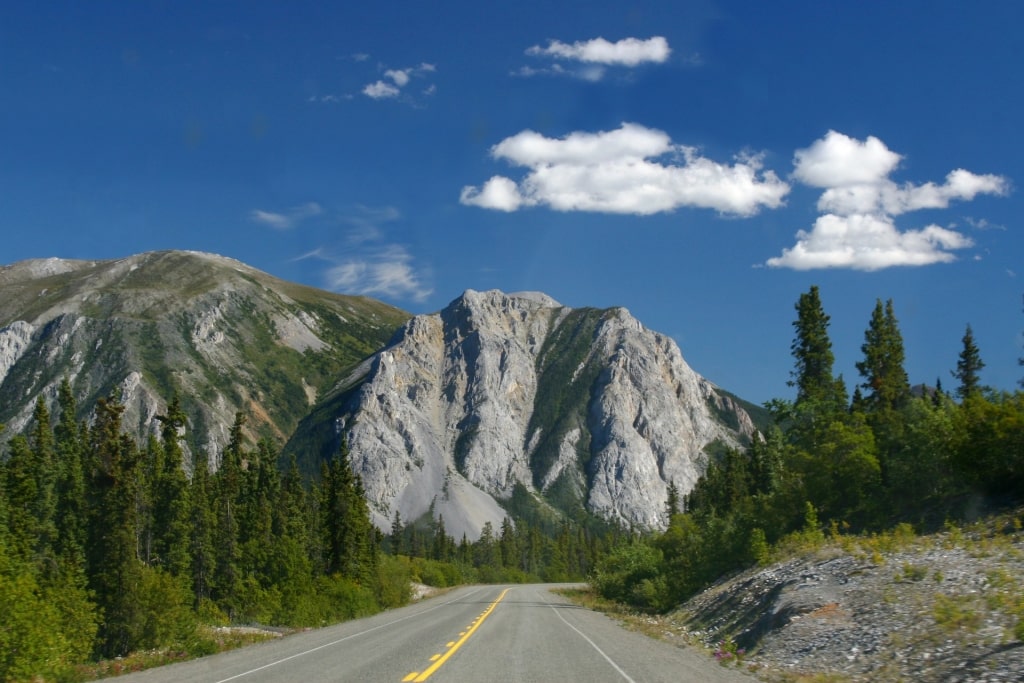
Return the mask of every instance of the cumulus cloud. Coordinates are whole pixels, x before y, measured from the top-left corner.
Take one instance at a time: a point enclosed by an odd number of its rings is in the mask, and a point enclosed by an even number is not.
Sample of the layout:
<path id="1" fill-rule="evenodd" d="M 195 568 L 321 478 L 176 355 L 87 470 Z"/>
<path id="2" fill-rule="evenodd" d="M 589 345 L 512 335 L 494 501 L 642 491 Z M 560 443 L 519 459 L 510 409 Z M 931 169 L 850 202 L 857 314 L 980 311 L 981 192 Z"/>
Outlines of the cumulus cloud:
<path id="1" fill-rule="evenodd" d="M 422 63 L 416 66 L 400 69 L 385 69 L 383 73 L 384 78 L 366 85 L 361 92 L 372 99 L 386 99 L 398 97 L 406 86 L 416 77 L 422 77 L 427 74 L 436 72 L 435 65 L 428 63 Z M 433 84 L 427 86 L 426 91 L 432 91 Z"/>
<path id="2" fill-rule="evenodd" d="M 595 133 L 575 132 L 557 140 L 527 129 L 502 141 L 491 148 L 491 156 L 527 169 L 525 177 L 518 182 L 503 176 L 494 176 L 481 187 L 465 186 L 460 195 L 461 204 L 503 211 L 514 211 L 523 207 L 542 205 L 561 211 L 583 211 L 643 215 L 671 211 L 680 207 L 712 208 L 722 213 L 744 216 L 755 215 L 760 209 L 780 207 L 790 187 L 771 171 L 763 171 L 759 157 L 740 157 L 732 164 L 724 164 L 701 156 L 696 148 L 674 144 L 665 132 L 625 122 L 616 130 Z"/>
<path id="3" fill-rule="evenodd" d="M 962 249 L 973 245 L 972 240 L 955 231 L 932 224 L 920 230 L 899 231 L 890 216 L 863 214 L 840 215 L 826 214 L 817 218 L 812 231 L 798 231 L 796 245 L 789 249 L 784 249 L 782 255 L 768 260 L 766 265 L 803 270 L 826 268 L 844 268 L 872 271 L 894 266 L 920 266 L 954 261 L 955 257 L 949 250 Z"/>
<path id="4" fill-rule="evenodd" d="M 795 151 L 793 178 L 807 185 L 823 188 L 837 188 L 875 183 L 887 177 L 899 164 L 901 156 L 889 150 L 878 138 L 871 136 L 862 142 L 835 131 L 829 131 L 825 137 L 812 144 L 809 148 Z"/>
<path id="5" fill-rule="evenodd" d="M 556 40 L 551 40 L 547 47 L 533 46 L 526 50 L 526 54 L 533 56 L 546 56 L 588 63 L 634 67 L 646 62 L 662 63 L 667 60 L 671 52 L 668 42 L 663 36 L 656 36 L 649 39 L 626 38 L 613 43 L 601 37 L 586 41 L 579 41 L 569 44 Z"/>
<path id="6" fill-rule="evenodd" d="M 279 230 L 291 229 L 303 220 L 322 214 L 322 208 L 315 202 L 309 202 L 290 209 L 284 213 L 271 212 L 258 209 L 250 210 L 249 218 L 254 221 Z"/>
<path id="7" fill-rule="evenodd" d="M 980 175 L 958 168 L 947 175 L 944 183 L 898 184 L 888 177 L 899 167 L 902 156 L 892 151 L 878 138 L 870 136 L 862 142 L 835 131 L 830 132 L 807 148 L 795 151 L 793 178 L 807 185 L 825 190 L 816 204 L 820 214 L 811 231 L 798 231 L 796 246 L 783 250 L 782 256 L 767 260 L 767 265 L 801 270 L 833 267 L 872 270 L 894 266 L 919 266 L 956 260 L 951 251 L 973 246 L 972 240 L 949 228 L 931 225 L 919 230 L 899 231 L 893 217 L 921 209 L 944 209 L 954 200 L 970 200 L 981 194 L 1005 195 L 1009 189 L 1007 179 L 994 175 Z"/>
<path id="8" fill-rule="evenodd" d="M 362 93 L 367 96 L 373 99 L 383 99 L 397 97 L 401 90 L 396 86 L 381 80 L 368 84 L 363 88 Z"/>

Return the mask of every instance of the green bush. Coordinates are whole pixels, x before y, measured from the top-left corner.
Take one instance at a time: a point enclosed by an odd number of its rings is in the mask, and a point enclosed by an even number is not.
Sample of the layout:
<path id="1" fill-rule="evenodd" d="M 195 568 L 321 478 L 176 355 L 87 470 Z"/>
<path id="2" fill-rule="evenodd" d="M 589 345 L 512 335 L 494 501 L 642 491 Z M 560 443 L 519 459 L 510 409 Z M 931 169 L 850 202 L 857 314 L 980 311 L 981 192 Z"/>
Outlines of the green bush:
<path id="1" fill-rule="evenodd" d="M 374 614 L 379 610 L 374 594 L 369 588 L 360 585 L 356 582 L 335 573 L 334 575 L 318 578 L 316 584 L 317 592 L 324 605 L 325 613 L 325 620 L 329 622 L 346 620 Z"/>
<path id="2" fill-rule="evenodd" d="M 592 583 L 600 595 L 608 599 L 626 602 L 630 602 L 638 598 L 644 601 L 644 606 L 653 607 L 652 602 L 657 602 L 661 599 L 656 597 L 657 591 L 665 588 L 663 583 L 654 583 L 662 572 L 663 557 L 661 551 L 643 542 L 638 541 L 620 546 L 612 551 L 596 565 Z M 648 585 L 643 585 L 646 580 Z"/>
<path id="3" fill-rule="evenodd" d="M 411 598 L 411 574 L 409 566 L 397 557 L 386 555 L 381 555 L 378 567 L 378 600 L 381 607 L 387 609 L 407 604 Z"/>

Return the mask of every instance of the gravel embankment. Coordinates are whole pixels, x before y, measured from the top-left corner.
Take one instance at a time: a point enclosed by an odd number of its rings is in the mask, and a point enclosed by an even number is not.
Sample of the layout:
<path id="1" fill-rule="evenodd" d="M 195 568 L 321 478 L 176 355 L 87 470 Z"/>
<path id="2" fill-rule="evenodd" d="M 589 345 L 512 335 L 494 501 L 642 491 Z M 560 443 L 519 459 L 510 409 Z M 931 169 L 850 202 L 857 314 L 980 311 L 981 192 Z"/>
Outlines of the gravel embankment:
<path id="1" fill-rule="evenodd" d="M 825 673 L 830 681 L 916 681 L 969 682 L 1024 681 L 1024 547 L 1019 515 L 964 532 L 955 531 L 917 538 L 890 539 L 842 539 L 812 553 L 731 577 L 688 601 L 659 624 L 666 635 L 700 641 L 714 652 L 721 641 L 731 638 L 745 653 L 740 666 L 749 667 L 765 680 L 790 681 Z"/>

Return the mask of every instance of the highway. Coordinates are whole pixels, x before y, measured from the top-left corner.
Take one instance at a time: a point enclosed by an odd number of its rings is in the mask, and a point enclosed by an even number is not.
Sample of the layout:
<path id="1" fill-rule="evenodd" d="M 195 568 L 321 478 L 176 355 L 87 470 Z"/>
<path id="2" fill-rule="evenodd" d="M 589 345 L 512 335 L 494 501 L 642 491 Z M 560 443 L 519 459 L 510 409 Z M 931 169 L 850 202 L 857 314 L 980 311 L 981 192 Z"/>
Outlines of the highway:
<path id="1" fill-rule="evenodd" d="M 434 598 L 367 618 L 289 636 L 221 654 L 119 677 L 119 683 L 166 683 L 186 681 L 209 683 L 261 683 L 289 681 L 308 683 L 355 681 L 457 683 L 493 682 L 540 683 L 567 681 L 635 683 L 660 681 L 704 683 L 753 682 L 755 678 L 720 666 L 711 658 L 694 650 L 681 649 L 623 629 L 604 615 L 571 604 L 542 585 L 462 587 Z"/>

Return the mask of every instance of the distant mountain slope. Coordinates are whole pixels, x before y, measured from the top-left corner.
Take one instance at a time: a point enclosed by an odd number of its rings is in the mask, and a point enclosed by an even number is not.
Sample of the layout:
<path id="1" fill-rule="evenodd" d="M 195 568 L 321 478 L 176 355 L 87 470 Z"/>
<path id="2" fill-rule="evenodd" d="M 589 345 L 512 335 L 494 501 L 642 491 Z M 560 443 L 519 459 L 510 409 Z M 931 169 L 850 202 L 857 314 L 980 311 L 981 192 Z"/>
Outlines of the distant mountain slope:
<path id="1" fill-rule="evenodd" d="M 24 428 L 39 393 L 52 402 L 62 378 L 69 377 L 82 410 L 90 410 L 96 399 L 118 388 L 126 407 L 124 423 L 144 436 L 175 391 L 179 393 L 190 418 L 191 445 L 215 457 L 223 447 L 236 410 L 248 413 L 250 437 L 265 435 L 282 444 L 318 398 L 362 359 L 380 349 L 409 314 L 368 298 L 344 296 L 281 281 L 232 259 L 204 253 L 171 251 L 148 253 L 111 261 L 29 260 L 0 268 L 0 422 L 8 424 L 7 436 Z"/>
<path id="2" fill-rule="evenodd" d="M 407 522 L 426 513 L 443 516 L 448 531 L 475 538 L 488 520 L 497 528 L 514 497 L 521 502 L 524 492 L 538 505 L 550 506 L 570 516 L 588 513 L 613 522 L 645 528 L 663 527 L 668 486 L 673 481 L 684 495 L 704 472 L 709 451 L 748 443 L 756 427 L 739 402 L 690 370 L 672 339 L 646 329 L 624 309 L 571 309 L 541 294 L 511 294 L 468 291 L 438 314 L 417 316 L 408 322 L 390 345 L 361 366 L 303 422 L 289 446 L 311 468 L 346 436 L 377 524 L 386 530 L 396 512 Z"/>

